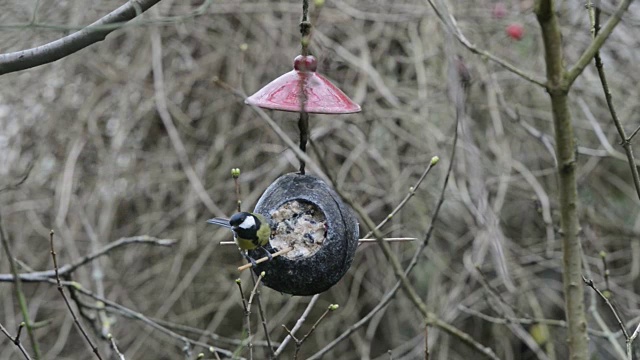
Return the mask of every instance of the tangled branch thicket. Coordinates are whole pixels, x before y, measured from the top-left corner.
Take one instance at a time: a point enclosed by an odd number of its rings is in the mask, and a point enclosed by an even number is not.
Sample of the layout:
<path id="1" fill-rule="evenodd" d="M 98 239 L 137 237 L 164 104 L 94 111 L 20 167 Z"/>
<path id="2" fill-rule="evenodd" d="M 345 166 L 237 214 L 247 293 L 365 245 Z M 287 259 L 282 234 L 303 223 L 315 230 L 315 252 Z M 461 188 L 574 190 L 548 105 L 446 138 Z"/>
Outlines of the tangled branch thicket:
<path id="1" fill-rule="evenodd" d="M 205 219 L 235 212 L 235 185 L 228 172 L 239 166 L 244 210 L 251 208 L 268 185 L 280 175 L 298 170 L 296 155 L 229 87 L 247 95 L 289 69 L 300 48 L 298 29 L 301 10 L 299 2 L 165 1 L 99 43 L 54 63 L 1 76 L 0 101 L 0 215 L 19 273 L 48 272 L 21 282 L 31 321 L 46 322 L 33 330 L 44 359 L 79 359 L 93 356 L 56 289 L 48 233 L 55 228 L 57 260 L 61 269 L 119 239 L 140 236 L 149 241 L 118 247 L 63 275 L 61 280 L 78 315 L 101 354 L 137 359 L 193 358 L 211 345 L 221 349 L 220 357 L 234 353 L 247 357 L 245 314 L 235 280 L 242 260 L 235 248 L 217 245 L 231 234 L 206 225 Z M 562 261 L 552 116 L 546 91 L 455 43 L 425 0 L 381 1 L 336 0 L 309 11 L 314 25 L 310 50 L 319 60 L 319 69 L 363 107 L 363 113 L 345 116 L 312 115 L 310 119 L 311 159 L 322 159 L 336 185 L 375 220 L 383 220 L 405 196 L 435 154 L 448 164 L 454 132 L 455 107 L 449 96 L 450 70 L 468 69 L 470 78 L 454 168 L 432 239 L 409 278 L 431 313 L 466 333 L 502 359 L 565 359 L 567 353 L 562 286 Z M 625 155 L 609 113 L 595 67 L 591 64 L 573 85 L 569 98 L 577 138 L 579 215 L 586 276 L 611 299 L 632 334 L 638 323 L 640 262 L 638 201 Z M 302 338 L 331 304 L 338 304 L 299 349 L 290 344 L 279 358 L 311 357 L 377 306 L 398 279 L 378 245 L 362 245 L 345 279 L 317 298 L 293 297 L 261 287 L 259 295 L 272 345 L 276 348 L 298 322 Z M 495 1 L 450 1 L 447 6 L 470 42 L 543 80 L 545 73 L 542 43 L 531 1 L 508 2 L 506 17 L 495 17 Z M 35 47 L 88 25 L 124 1 L 15 1 L 0 4 L 0 54 Z M 389 359 L 424 359 L 424 320 L 405 293 L 399 292 L 386 308 L 326 354 L 325 359 Z M 600 52 L 619 119 L 629 135 L 638 127 L 640 11 L 632 6 Z M 387 236 L 424 238 L 446 173 L 446 165 L 434 168 L 411 200 L 382 230 Z M 591 350 L 600 359 L 618 359 L 624 352 L 624 337 L 610 309 L 591 292 L 585 293 Z M 15 335 L 23 318 L 16 298 L 5 251 L 0 252 L 0 323 L 10 336 L 0 335 L 0 359 L 21 359 L 24 353 L 7 338 Z M 581 2 L 563 1 L 558 6 L 566 63 L 573 64 L 591 41 L 589 14 Z M 429 330 L 430 359 L 476 359 L 479 352 L 435 327 Z M 254 359 L 268 358 L 265 335 L 257 310 L 251 310 Z M 270 112 L 270 116 L 293 139 L 297 138 L 297 114 Z M 390 244 L 404 266 L 413 258 L 416 244 Z M 521 42 L 508 38 L 503 29 L 513 21 L 524 25 L 525 35 Z M 601 2 L 604 20 L 614 11 L 614 4 Z M 153 246 L 158 239 L 178 239 L 172 247 Z M 24 330 L 21 339 L 24 351 L 32 352 Z M 243 273 L 241 283 L 252 285 L 248 273 Z M 110 333 L 121 354 L 112 349 Z"/>

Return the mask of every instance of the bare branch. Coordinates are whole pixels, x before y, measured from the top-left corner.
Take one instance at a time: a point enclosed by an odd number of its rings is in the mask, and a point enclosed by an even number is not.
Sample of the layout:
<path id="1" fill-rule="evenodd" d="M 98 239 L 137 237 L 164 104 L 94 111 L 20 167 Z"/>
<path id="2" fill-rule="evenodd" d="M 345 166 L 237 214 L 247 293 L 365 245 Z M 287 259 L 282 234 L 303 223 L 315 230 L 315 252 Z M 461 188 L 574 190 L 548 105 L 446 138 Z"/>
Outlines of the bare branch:
<path id="1" fill-rule="evenodd" d="M 105 255 L 114 250 L 122 246 L 139 243 L 160 246 L 171 246 L 176 243 L 176 240 L 168 239 L 160 239 L 144 235 L 124 238 L 112 242 L 103 248 L 82 258 L 77 260 L 70 264 L 63 265 L 58 270 L 59 275 L 62 276 L 66 275 L 74 271 L 78 268 L 101 256 Z M 48 281 L 48 279 L 55 277 L 55 270 L 48 270 L 46 271 L 41 271 L 18 274 L 20 280 L 28 282 L 37 282 Z M 13 282 L 15 278 L 12 274 L 0 274 L 0 282 Z"/>
<path id="2" fill-rule="evenodd" d="M 0 324 L 0 332 L 1 332 L 19 349 L 23 356 L 26 360 L 30 360 L 32 359 L 22 344 L 20 340 L 20 332 L 24 325 L 24 322 L 19 325 L 18 331 L 15 337 L 11 336 L 1 323 Z"/>
<path id="3" fill-rule="evenodd" d="M 17 267 L 9 245 L 9 240 L 2 225 L 2 219 L 0 216 L 0 242 L 1 242 L 8 259 L 9 264 L 13 278 L 16 279 L 14 286 L 14 294 L 19 305 L 24 322 L 26 326 L 29 339 L 36 359 L 40 358 L 41 356 L 40 350 L 33 330 L 33 324 L 30 319 L 29 312 L 21 281 L 18 276 Z M 19 339 L 19 334 L 15 337 Z"/>
<path id="4" fill-rule="evenodd" d="M 109 33 L 121 27 L 127 22 L 135 18 L 162 0 L 130 0 L 130 1 L 81 30 L 57 40 L 34 48 L 0 55 L 0 75 L 23 70 L 35 67 L 56 61 L 100 41 L 104 40 Z"/>
<path id="5" fill-rule="evenodd" d="M 621 139 L 621 143 L 625 151 L 630 168 L 637 195 L 640 199 L 640 175 L 637 168 L 633 151 L 633 149 L 628 139 L 626 133 L 618 116 L 613 100 L 604 68 L 603 62 L 600 56 L 599 50 L 596 50 L 594 56 L 595 64 L 601 83 L 608 109 L 615 126 Z M 599 35 L 600 29 L 600 9 L 596 7 L 596 9 L 589 1 L 589 16 L 592 27 L 592 33 L 595 41 Z"/>
<path id="6" fill-rule="evenodd" d="M 589 47 L 585 50 L 576 63 L 567 73 L 566 80 L 569 87 L 588 65 L 613 31 L 620 21 L 623 13 L 625 13 L 633 0 L 626 0 L 621 2 L 616 11 L 605 25 L 598 35 L 594 38 Z"/>
<path id="7" fill-rule="evenodd" d="M 448 11 L 445 6 L 446 13 L 444 13 L 434 4 L 433 0 L 427 0 L 439 19 L 442 21 L 444 26 L 448 28 L 458 41 L 471 52 L 486 58 L 501 66 L 507 70 L 519 76 L 523 79 L 542 87 L 547 88 L 545 81 L 527 73 L 514 65 L 498 57 L 487 51 L 478 48 L 467 39 L 457 25 L 455 19 Z"/>
<path id="8" fill-rule="evenodd" d="M 288 334 L 274 353 L 274 357 L 278 357 L 282 352 L 286 346 L 295 335 L 295 333 L 299 330 L 309 314 L 313 308 L 319 297 L 319 294 L 317 294 L 312 297 L 303 313 L 300 317 L 296 322 L 293 328 L 289 330 L 285 327 L 288 333 Z"/>
<path id="9" fill-rule="evenodd" d="M 63 299 L 68 309 L 72 316 L 74 322 L 81 333 L 97 358 L 101 360 L 103 359 L 99 353 L 98 349 L 94 344 L 76 315 L 65 293 L 59 276 L 56 253 L 54 247 L 54 232 L 55 231 L 51 230 L 49 235 L 50 239 L 50 251 L 53 261 L 56 281 L 57 283 L 57 288 Z"/>

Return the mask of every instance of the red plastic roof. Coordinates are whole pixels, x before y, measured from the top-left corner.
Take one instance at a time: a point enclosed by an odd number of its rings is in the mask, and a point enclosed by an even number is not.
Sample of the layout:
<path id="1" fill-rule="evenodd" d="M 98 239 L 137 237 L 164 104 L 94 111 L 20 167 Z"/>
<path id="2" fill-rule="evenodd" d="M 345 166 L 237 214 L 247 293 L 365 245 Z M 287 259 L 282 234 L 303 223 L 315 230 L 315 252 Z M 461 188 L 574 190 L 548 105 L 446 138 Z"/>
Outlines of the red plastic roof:
<path id="1" fill-rule="evenodd" d="M 245 103 L 264 108 L 284 111 L 299 112 L 330 114 L 343 114 L 361 112 L 361 107 L 354 102 L 337 87 L 324 77 L 315 72 L 316 64 L 315 58 L 311 56 L 298 56 L 294 63 L 294 70 L 282 75 L 265 86 L 257 92 L 245 100 Z M 304 88 L 304 97 L 301 93 Z"/>

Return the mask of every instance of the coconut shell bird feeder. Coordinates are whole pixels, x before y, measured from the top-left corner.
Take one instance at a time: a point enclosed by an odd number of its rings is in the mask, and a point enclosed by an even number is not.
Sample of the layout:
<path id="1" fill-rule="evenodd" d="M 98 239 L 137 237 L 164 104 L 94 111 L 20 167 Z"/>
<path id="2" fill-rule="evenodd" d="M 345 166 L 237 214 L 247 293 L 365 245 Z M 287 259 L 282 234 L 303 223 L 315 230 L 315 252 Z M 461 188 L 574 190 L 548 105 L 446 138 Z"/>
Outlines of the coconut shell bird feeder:
<path id="1" fill-rule="evenodd" d="M 294 295 L 313 295 L 327 290 L 341 279 L 350 267 L 358 244 L 359 232 L 358 222 L 353 212 L 325 182 L 313 176 L 305 174 L 305 162 L 301 158 L 299 172 L 282 176 L 270 185 L 259 200 L 254 212 L 259 213 L 270 219 L 273 232 L 268 249 L 277 250 L 290 249 L 287 253 L 262 263 L 252 269 L 257 274 L 265 271 L 264 284 L 274 290 Z M 246 104 L 273 110 L 299 113 L 300 149 L 305 153 L 309 132 L 309 114 L 347 114 L 360 112 L 361 108 L 336 86 L 317 72 L 317 59 L 309 53 L 308 47 L 311 31 L 311 24 L 308 20 L 308 0 L 303 0 L 303 15 L 300 25 L 302 53 L 294 59 L 293 70 L 280 76 L 246 99 Z M 260 250 L 250 252 L 251 256 L 261 256 Z"/>

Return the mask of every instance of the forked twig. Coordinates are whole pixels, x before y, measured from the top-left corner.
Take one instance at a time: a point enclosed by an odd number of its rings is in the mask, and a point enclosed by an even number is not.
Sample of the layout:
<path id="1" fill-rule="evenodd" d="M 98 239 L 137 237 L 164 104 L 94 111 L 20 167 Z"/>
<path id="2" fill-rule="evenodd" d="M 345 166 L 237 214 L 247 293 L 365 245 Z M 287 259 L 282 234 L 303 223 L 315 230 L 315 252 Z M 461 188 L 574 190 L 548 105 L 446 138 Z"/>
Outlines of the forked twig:
<path id="1" fill-rule="evenodd" d="M 313 308 L 318 299 L 320 294 L 315 294 L 311 299 L 309 303 L 303 313 L 300 317 L 296 322 L 294 326 L 288 333 L 289 333 L 282 342 L 274 354 L 274 358 L 280 355 L 288 343 L 293 339 L 293 335 L 299 330 L 309 314 Z"/>
<path id="2" fill-rule="evenodd" d="M 258 308 L 261 321 L 265 335 L 265 337 L 269 351 L 270 355 L 274 355 L 274 350 L 272 345 L 270 336 L 267 325 L 267 321 L 262 305 L 259 288 L 257 287 L 259 283 L 264 276 L 265 272 L 262 272 L 257 281 L 253 273 L 251 273 L 251 276 L 255 286 L 256 286 L 256 300 Z M 254 345 L 256 344 L 251 343 Z"/>
<path id="3" fill-rule="evenodd" d="M 6 335 L 5 336 L 9 338 L 9 339 L 20 351 L 23 355 L 25 359 L 30 360 L 32 359 L 24 347 L 20 340 L 20 336 L 22 329 L 25 325 L 25 323 L 21 322 L 18 328 L 18 329 L 17 333 L 15 337 L 11 336 L 4 326 L 0 323 L 0 332 L 1 332 Z"/>
<path id="4" fill-rule="evenodd" d="M 594 283 L 592 279 L 588 279 L 583 276 L 583 280 L 585 284 L 593 289 L 598 295 L 606 304 L 616 319 L 618 325 L 622 332 L 626 342 L 627 346 L 627 359 L 630 360 L 632 359 L 632 342 L 635 338 L 634 335 L 637 337 L 639 331 L 640 325 L 636 329 L 631 337 L 627 331 L 625 324 L 615 306 L 611 302 L 608 297 L 597 288 Z"/>
<path id="5" fill-rule="evenodd" d="M 161 239 L 145 235 L 136 236 L 119 239 L 110 243 L 101 249 L 96 251 L 77 260 L 72 263 L 61 266 L 58 270 L 58 275 L 63 277 L 71 273 L 80 267 L 120 247 L 133 244 L 146 244 L 167 247 L 173 246 L 177 241 L 173 239 Z M 22 281 L 46 281 L 50 278 L 55 277 L 55 270 L 48 270 L 46 271 L 34 271 L 27 273 L 17 274 Z M 0 274 L 0 282 L 11 282 L 15 281 L 15 276 L 6 274 Z"/>
<path id="6" fill-rule="evenodd" d="M 370 237 L 373 233 L 381 228 L 396 215 L 415 194 L 417 190 L 423 181 L 430 171 L 439 161 L 439 157 L 434 156 L 431 160 L 426 168 L 414 185 L 415 186 L 410 187 L 407 195 L 403 199 L 374 229 L 369 231 L 360 242 Z M 389 240 L 386 240 L 383 238 L 384 242 Z M 374 238 L 373 241 L 377 241 Z"/>
<path id="7" fill-rule="evenodd" d="M 336 304 L 331 304 L 312 326 L 312 328 L 300 339 L 296 338 L 293 331 L 288 329 L 285 325 L 282 325 L 285 330 L 289 335 L 288 336 L 292 338 L 296 344 L 294 355 L 294 360 L 297 360 L 302 345 L 307 339 L 316 329 L 322 320 L 327 316 L 329 312 L 337 310 L 340 306 Z"/>
<path id="8" fill-rule="evenodd" d="M 639 199 L 640 199 L 640 175 L 637 168 L 633 151 L 630 140 L 638 130 L 637 130 L 629 137 L 627 137 L 625 130 L 618 116 L 613 100 L 599 50 L 596 50 L 593 56 L 607 105 L 613 122 L 617 130 L 621 140 L 621 144 L 625 151 L 630 168 L 634 185 Z M 591 33 L 595 43 L 600 31 L 600 8 L 593 5 L 590 0 L 587 5 L 592 28 Z M 611 19 L 607 25 L 608 26 L 611 24 L 613 19 Z M 612 31 L 613 27 L 610 30 Z"/>
<path id="9" fill-rule="evenodd" d="M 547 89 L 545 81 L 527 73 L 506 61 L 498 57 L 487 51 L 478 48 L 466 38 L 458 26 L 454 17 L 449 13 L 448 9 L 444 6 L 446 13 L 440 10 L 435 4 L 433 0 L 427 0 L 429 4 L 443 24 L 455 37 L 460 43 L 470 51 L 475 54 L 485 57 L 509 71 L 532 83 Z"/>
<path id="10" fill-rule="evenodd" d="M 112 349 L 118 357 L 119 360 L 126 360 L 125 356 L 120 352 L 119 348 L 118 348 L 114 338 L 113 338 L 112 334 L 108 334 L 107 337 L 110 343 L 110 345 Z"/>
<path id="11" fill-rule="evenodd" d="M 53 62 L 76 52 L 82 49 L 105 39 L 108 34 L 120 27 L 125 23 L 133 19 L 159 2 L 161 0 L 133 0 L 127 2 L 118 8 L 93 23 L 82 29 L 67 36 L 43 45 L 30 49 L 4 54 L 0 54 L 0 75 L 8 73 L 27 69 Z"/>
<path id="12" fill-rule="evenodd" d="M 13 278 L 16 281 L 13 287 L 16 299 L 19 305 L 27 331 L 28 335 L 35 358 L 38 359 L 41 357 L 39 347 L 35 337 L 32 324 L 29 315 L 26 299 L 22 290 L 22 282 L 19 277 L 14 258 L 9 245 L 8 237 L 5 233 L 2 224 L 2 219 L 0 216 L 0 240 L 7 256 Z"/>
<path id="13" fill-rule="evenodd" d="M 54 249 L 54 232 L 55 231 L 51 230 L 49 235 L 50 241 L 50 252 L 52 256 L 54 266 L 55 276 L 57 284 L 57 288 L 71 314 L 75 324 L 87 342 L 98 359 L 102 360 L 102 358 L 93 342 L 89 337 L 87 333 L 82 325 L 79 321 L 65 293 L 59 277 L 56 253 Z"/>
<path id="14" fill-rule="evenodd" d="M 247 328 L 248 336 L 247 334 L 249 352 L 250 356 L 250 359 L 253 359 L 253 346 L 251 333 L 250 322 L 251 307 L 253 302 L 253 300 L 256 295 L 258 288 L 261 283 L 262 278 L 265 276 L 265 272 L 263 271 L 258 278 L 251 292 L 248 300 L 246 303 L 245 314 L 246 318 Z M 244 299 L 243 302 L 244 304 Z"/>

